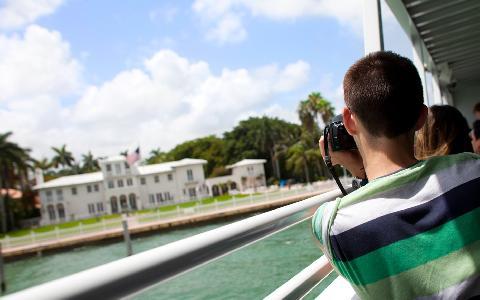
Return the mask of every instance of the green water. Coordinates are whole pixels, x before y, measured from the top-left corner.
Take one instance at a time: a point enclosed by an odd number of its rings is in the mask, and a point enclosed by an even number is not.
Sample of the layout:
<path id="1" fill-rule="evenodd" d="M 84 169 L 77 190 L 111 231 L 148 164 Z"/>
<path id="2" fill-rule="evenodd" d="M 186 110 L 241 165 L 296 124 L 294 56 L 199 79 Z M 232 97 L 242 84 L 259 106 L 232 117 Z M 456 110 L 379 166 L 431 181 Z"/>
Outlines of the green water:
<path id="1" fill-rule="evenodd" d="M 321 255 L 310 232 L 310 223 L 306 221 L 293 227 L 194 270 L 167 282 L 158 285 L 139 295 L 134 299 L 256 299 L 263 298 L 312 262 Z M 18 261 L 7 263 L 5 267 L 7 282 L 7 291 L 10 293 L 67 275 L 122 258 L 125 254 L 125 247 L 123 243 L 118 242 L 113 244 L 81 247 L 61 253 L 29 258 Z M 230 223 L 230 221 L 188 228 L 184 228 L 167 232 L 161 232 L 145 237 L 141 237 L 133 239 L 134 254 L 147 250 Z M 313 299 L 335 276 L 331 276 L 314 289 L 306 299 Z"/>

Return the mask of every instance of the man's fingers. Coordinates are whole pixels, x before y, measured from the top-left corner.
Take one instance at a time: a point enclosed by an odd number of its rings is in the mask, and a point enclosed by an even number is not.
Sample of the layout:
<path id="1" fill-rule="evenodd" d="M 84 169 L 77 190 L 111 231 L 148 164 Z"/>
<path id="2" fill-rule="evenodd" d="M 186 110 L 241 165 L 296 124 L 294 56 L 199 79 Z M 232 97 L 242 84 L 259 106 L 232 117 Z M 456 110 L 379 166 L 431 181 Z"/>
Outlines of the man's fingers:
<path id="1" fill-rule="evenodd" d="M 322 136 L 319 141 L 319 146 L 321 153 L 322 157 L 325 157 L 324 148 L 324 137 Z"/>

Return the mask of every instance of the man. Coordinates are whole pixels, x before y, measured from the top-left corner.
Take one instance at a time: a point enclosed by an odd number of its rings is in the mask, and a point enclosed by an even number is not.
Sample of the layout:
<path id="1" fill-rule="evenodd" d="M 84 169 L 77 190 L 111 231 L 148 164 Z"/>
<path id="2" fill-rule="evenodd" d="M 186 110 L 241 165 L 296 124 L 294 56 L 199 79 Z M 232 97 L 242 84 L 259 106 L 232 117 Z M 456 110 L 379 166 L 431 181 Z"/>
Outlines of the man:
<path id="1" fill-rule="evenodd" d="M 320 242 L 322 250 L 337 271 L 351 283 L 357 294 L 363 299 L 409 299 L 423 297 L 450 299 L 465 299 L 480 294 L 480 157 L 474 154 L 461 154 L 432 158 L 425 161 L 417 161 L 414 155 L 414 141 L 415 131 L 421 128 L 427 116 L 427 109 L 424 104 L 421 81 L 412 61 L 391 52 L 375 52 L 359 60 L 347 71 L 343 83 L 346 108 L 342 109 L 345 128 L 354 138 L 358 147 L 358 152 L 343 151 L 330 152 L 333 164 L 341 164 L 357 177 L 368 178 L 369 183 L 344 197 L 322 205 L 312 219 L 313 232 Z M 319 145 L 323 151 L 323 139 Z"/>
<path id="2" fill-rule="evenodd" d="M 473 128 L 471 132 L 472 145 L 474 153 L 480 154 L 480 120 L 476 120 L 473 124 Z"/>

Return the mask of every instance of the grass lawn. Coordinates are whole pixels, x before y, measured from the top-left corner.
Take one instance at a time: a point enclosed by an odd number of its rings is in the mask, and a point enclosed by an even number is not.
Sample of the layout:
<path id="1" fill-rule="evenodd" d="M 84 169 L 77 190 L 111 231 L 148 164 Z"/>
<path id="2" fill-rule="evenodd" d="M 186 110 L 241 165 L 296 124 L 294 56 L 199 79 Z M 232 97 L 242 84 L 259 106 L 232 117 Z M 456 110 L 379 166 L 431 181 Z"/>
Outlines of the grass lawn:
<path id="1" fill-rule="evenodd" d="M 9 232 L 8 235 L 10 237 L 19 237 L 29 235 L 31 230 L 36 233 L 40 233 L 52 231 L 58 226 L 59 229 L 63 229 L 72 228 L 80 225 L 80 223 L 85 225 L 98 223 L 102 221 L 102 219 L 109 220 L 120 218 L 122 216 L 119 214 L 113 214 L 111 215 L 107 215 L 100 217 L 96 217 L 80 220 L 75 221 L 71 221 L 56 225 L 47 225 L 43 226 L 33 229 L 23 229 Z M 147 209 L 136 211 L 135 214 L 140 214 L 153 213 L 158 210 L 161 212 L 166 212 L 176 210 L 177 206 L 181 208 L 187 208 L 195 206 L 198 203 L 205 205 L 214 203 L 215 200 L 220 201 L 229 201 L 234 197 L 230 195 L 221 195 L 221 196 L 205 198 L 199 201 L 192 201 L 169 205 L 163 206 L 156 208 Z M 234 196 L 237 198 L 243 198 L 249 196 L 248 194 L 239 194 Z M 0 238 L 4 238 L 5 235 L 1 234 Z"/>
<path id="2" fill-rule="evenodd" d="M 47 225 L 32 229 L 24 229 L 8 232 L 8 237 L 19 237 L 29 235 L 31 231 L 38 233 L 42 233 L 52 231 L 58 226 L 59 229 L 63 229 L 72 228 L 80 225 L 80 223 L 86 225 L 98 223 L 102 221 L 102 219 L 109 220 L 119 218 L 121 217 L 120 214 L 113 214 L 111 215 L 106 215 L 101 217 L 97 217 L 67 222 L 56 225 Z M 4 238 L 5 236 L 3 233 L 0 238 Z"/>

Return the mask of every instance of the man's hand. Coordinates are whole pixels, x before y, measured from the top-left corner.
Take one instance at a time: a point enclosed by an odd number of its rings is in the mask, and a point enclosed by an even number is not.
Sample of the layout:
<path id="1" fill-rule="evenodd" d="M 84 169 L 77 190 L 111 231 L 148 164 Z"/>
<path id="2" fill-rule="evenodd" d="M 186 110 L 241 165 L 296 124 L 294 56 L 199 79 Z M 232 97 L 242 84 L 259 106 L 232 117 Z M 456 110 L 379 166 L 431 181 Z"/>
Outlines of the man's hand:
<path id="1" fill-rule="evenodd" d="M 344 151 L 332 151 L 330 143 L 329 144 L 329 154 L 331 159 L 332 165 L 341 165 L 348 169 L 352 175 L 358 178 L 366 179 L 366 175 L 364 167 L 362 158 L 358 150 Z M 325 158 L 324 147 L 324 139 L 323 135 L 319 141 L 319 145 L 321 153 L 323 158 Z"/>

